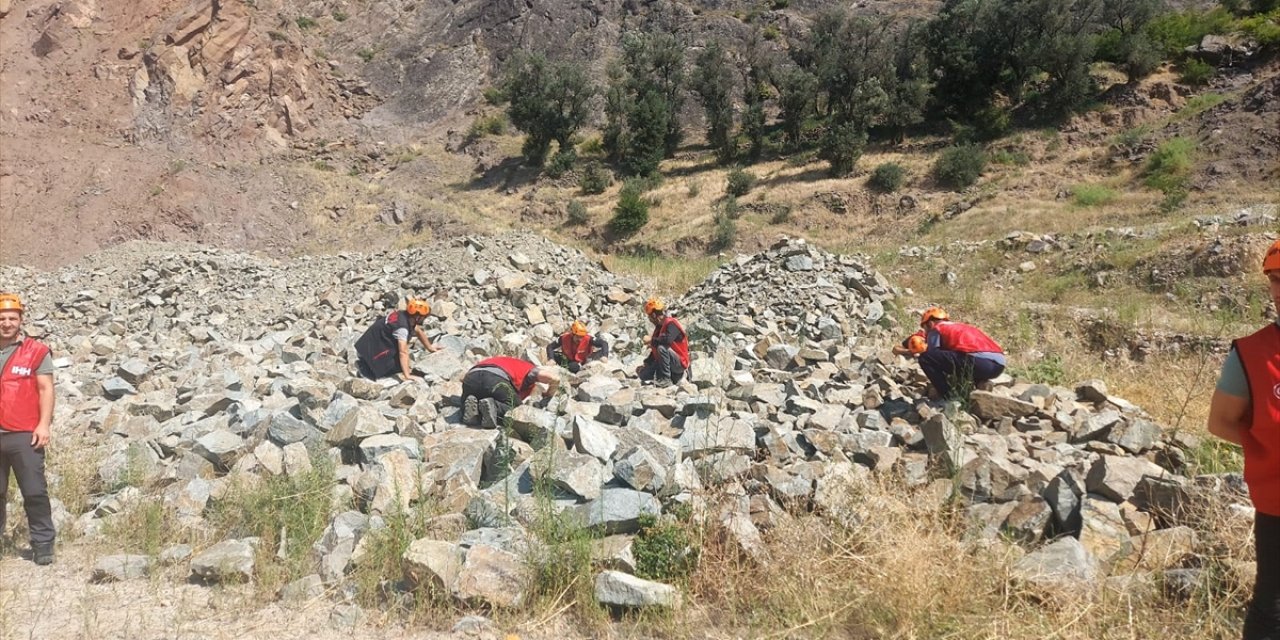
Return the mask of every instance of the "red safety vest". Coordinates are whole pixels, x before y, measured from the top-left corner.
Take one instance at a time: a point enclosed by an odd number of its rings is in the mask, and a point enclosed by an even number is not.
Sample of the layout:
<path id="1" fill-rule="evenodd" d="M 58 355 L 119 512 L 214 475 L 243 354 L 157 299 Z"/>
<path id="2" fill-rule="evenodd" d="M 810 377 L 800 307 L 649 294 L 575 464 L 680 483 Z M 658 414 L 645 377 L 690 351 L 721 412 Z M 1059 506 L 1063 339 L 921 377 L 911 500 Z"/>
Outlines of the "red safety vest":
<path id="1" fill-rule="evenodd" d="M 943 349 L 965 353 L 1004 353 L 1001 347 L 985 333 L 976 327 L 958 322 L 943 321 L 934 326 L 934 330 L 940 335 L 940 344 Z"/>
<path id="2" fill-rule="evenodd" d="M 0 374 L 0 427 L 8 431 L 33 432 L 38 425 L 40 416 L 39 393 L 36 370 L 51 350 L 45 344 L 30 338 L 23 338 L 16 349 L 4 364 Z"/>
<path id="3" fill-rule="evenodd" d="M 668 325 L 675 324 L 681 331 L 682 338 L 677 342 L 670 346 L 676 352 L 679 357 L 683 367 L 687 370 L 690 364 L 688 338 L 687 332 L 684 331 L 682 325 L 673 317 L 667 317 L 656 328 L 651 337 L 650 346 L 653 357 L 658 358 L 654 344 L 658 337 L 664 333 Z"/>
<path id="4" fill-rule="evenodd" d="M 1236 340 L 1233 344 L 1242 363 L 1249 385 L 1252 410 L 1250 428 L 1243 434 L 1244 476 L 1256 511 L 1280 517 L 1280 327 L 1273 323 L 1249 336 Z"/>
<path id="5" fill-rule="evenodd" d="M 560 349 L 564 356 L 570 361 L 584 364 L 592 351 L 592 336 L 588 335 L 581 338 L 575 346 L 574 342 L 575 336 L 571 333 L 565 333 L 560 336 L 559 343 Z"/>
<path id="6" fill-rule="evenodd" d="M 501 356 L 489 358 L 478 362 L 474 368 L 486 367 L 499 369 L 511 380 L 521 400 L 526 399 L 532 392 L 536 386 L 535 381 L 528 379 L 530 372 L 535 368 L 534 364 L 523 359 Z"/>

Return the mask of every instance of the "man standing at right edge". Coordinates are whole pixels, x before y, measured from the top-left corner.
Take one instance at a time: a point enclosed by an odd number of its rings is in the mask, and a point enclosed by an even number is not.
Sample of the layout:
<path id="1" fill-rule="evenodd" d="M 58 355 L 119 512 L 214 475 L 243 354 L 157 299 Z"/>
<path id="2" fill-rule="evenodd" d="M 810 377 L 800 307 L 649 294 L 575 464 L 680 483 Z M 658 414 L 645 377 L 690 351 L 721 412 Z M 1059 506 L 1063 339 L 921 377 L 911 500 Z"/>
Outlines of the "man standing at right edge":
<path id="1" fill-rule="evenodd" d="M 53 366 L 49 348 L 41 342 L 25 336 L 21 329 L 25 309 L 19 297 L 13 294 L 0 294 L 0 421 L 0 535 L 4 532 L 6 521 L 6 504 L 11 468 L 16 476 L 28 521 L 33 561 L 39 565 L 50 565 L 54 560 L 54 527 L 44 468 L 45 448 L 50 439 L 54 400 Z"/>
<path id="2" fill-rule="evenodd" d="M 1254 528 L 1257 568 L 1254 592 L 1244 623 L 1243 640 L 1280 640 L 1280 321 L 1270 324 L 1251 335 L 1234 341 L 1212 398 L 1208 423 L 1209 432 L 1229 442 L 1241 445 L 1244 453 L 1244 475 L 1255 510 Z M 1280 311 L 1280 240 L 1276 240 L 1265 255 L 1262 270 L 1268 281 L 1273 302 Z"/>

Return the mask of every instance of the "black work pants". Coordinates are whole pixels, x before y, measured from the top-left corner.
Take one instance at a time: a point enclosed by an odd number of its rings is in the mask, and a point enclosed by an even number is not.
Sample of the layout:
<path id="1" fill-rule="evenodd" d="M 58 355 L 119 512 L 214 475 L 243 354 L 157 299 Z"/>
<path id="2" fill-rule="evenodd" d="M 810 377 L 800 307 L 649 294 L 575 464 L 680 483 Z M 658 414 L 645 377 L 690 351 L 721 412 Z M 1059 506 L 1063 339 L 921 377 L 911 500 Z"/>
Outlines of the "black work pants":
<path id="1" fill-rule="evenodd" d="M 23 501 L 29 525 L 30 541 L 33 546 L 53 544 L 55 532 L 44 469 L 45 451 L 36 449 L 31 445 L 32 432 L 0 432 L 0 533 L 4 533 L 6 521 L 6 509 L 10 469 L 14 472 Z"/>
<path id="2" fill-rule="evenodd" d="M 1243 633 L 1243 640 L 1280 640 L 1280 516 L 1259 513 L 1255 515 L 1254 532 L 1257 563 L 1257 572 L 1253 597 L 1246 616 Z"/>
<path id="3" fill-rule="evenodd" d="M 494 417 L 500 421 L 510 409 L 520 402 L 519 396 L 511 380 L 506 376 L 496 371 L 484 368 L 471 369 L 464 377 L 462 381 L 462 397 L 473 396 L 480 400 L 491 398 L 495 400 L 498 406 L 499 415 Z"/>
<path id="4" fill-rule="evenodd" d="M 643 364 L 639 374 L 640 381 L 648 381 L 663 378 L 669 379 L 674 383 L 679 383 L 685 375 L 685 369 L 678 354 L 671 348 L 666 346 L 657 346 L 656 353 L 652 352 Z"/>
<path id="5" fill-rule="evenodd" d="M 930 348 L 919 356 L 918 361 L 922 370 L 942 398 L 949 398 L 957 384 L 962 386 L 967 383 L 970 388 L 978 383 L 998 377 L 1004 370 L 1004 365 L 985 358 L 976 358 L 969 354 L 937 348 Z"/>

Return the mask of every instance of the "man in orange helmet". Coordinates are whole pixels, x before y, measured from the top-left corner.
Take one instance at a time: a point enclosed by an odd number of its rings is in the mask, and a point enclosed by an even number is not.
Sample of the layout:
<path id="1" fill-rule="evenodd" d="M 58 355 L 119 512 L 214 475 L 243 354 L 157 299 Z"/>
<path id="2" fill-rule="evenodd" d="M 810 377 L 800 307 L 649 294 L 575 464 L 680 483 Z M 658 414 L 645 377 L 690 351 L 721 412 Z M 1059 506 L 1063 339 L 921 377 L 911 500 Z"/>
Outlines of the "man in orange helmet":
<path id="1" fill-rule="evenodd" d="M 642 365 L 635 371 L 642 382 L 653 381 L 655 387 L 663 388 L 678 384 L 683 378 L 690 365 L 688 336 L 679 322 L 669 314 L 665 303 L 660 298 L 650 298 L 644 305 L 644 312 L 655 328 L 651 336 L 645 341 L 651 351 Z"/>
<path id="2" fill-rule="evenodd" d="M 529 397 L 539 384 L 546 385 L 542 395 L 547 399 L 553 397 L 559 388 L 562 369 L 554 365 L 540 366 L 521 358 L 497 356 L 482 360 L 474 365 L 463 377 L 462 384 L 463 409 L 462 420 L 465 425 L 494 429 L 502 426 L 509 411 Z"/>
<path id="3" fill-rule="evenodd" d="M 54 403 L 53 365 L 49 347 L 37 340 L 27 337 L 21 329 L 25 308 L 17 295 L 0 292 L 0 372 L 0 534 L 4 533 L 10 469 L 14 470 L 28 520 L 33 559 L 36 564 L 47 565 L 53 563 L 55 531 L 44 469 L 45 449 L 50 440 Z"/>
<path id="4" fill-rule="evenodd" d="M 1209 432 L 1225 440 L 1242 446 L 1244 454 L 1244 476 L 1255 511 L 1254 529 L 1256 561 L 1256 578 L 1253 597 L 1245 619 L 1243 640 L 1280 640 L 1280 320 L 1269 324 L 1251 335 L 1234 341 L 1227 357 L 1212 397 L 1208 422 Z M 1276 309 L 1280 311 L 1280 240 L 1276 240 L 1264 256 L 1262 268 Z"/>
<path id="5" fill-rule="evenodd" d="M 606 357 L 609 351 L 609 344 L 602 338 L 589 334 L 586 324 L 576 319 L 572 324 L 570 330 L 562 335 L 557 339 L 547 345 L 546 350 L 548 360 L 560 364 L 573 373 L 577 373 L 588 360 Z"/>
<path id="6" fill-rule="evenodd" d="M 923 312 L 921 322 L 922 331 L 912 335 L 904 343 L 893 348 L 895 354 L 916 356 L 921 368 L 941 398 L 949 398 L 958 389 L 970 389 L 980 383 L 998 377 L 1004 370 L 1007 361 L 1001 347 L 983 331 L 971 325 L 951 321 L 946 311 L 938 307 L 932 307 Z"/>
<path id="7" fill-rule="evenodd" d="M 424 300 L 409 298 L 404 310 L 396 309 L 377 319 L 356 342 L 359 372 L 362 376 L 371 379 L 378 379 L 397 374 L 404 381 L 416 378 L 410 366 L 408 339 L 411 331 L 429 352 L 439 351 L 440 347 L 432 344 L 421 325 L 430 312 L 430 305 Z"/>

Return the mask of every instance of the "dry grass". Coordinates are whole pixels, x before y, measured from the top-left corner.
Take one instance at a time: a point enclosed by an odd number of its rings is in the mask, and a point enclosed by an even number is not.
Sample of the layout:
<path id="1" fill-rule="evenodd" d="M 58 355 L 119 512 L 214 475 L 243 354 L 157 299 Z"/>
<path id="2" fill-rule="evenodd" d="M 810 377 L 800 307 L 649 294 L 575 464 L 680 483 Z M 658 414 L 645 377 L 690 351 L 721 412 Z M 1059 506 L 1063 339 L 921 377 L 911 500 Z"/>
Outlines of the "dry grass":
<path id="1" fill-rule="evenodd" d="M 768 545 L 773 561 L 761 566 L 742 559 L 735 551 L 713 543 L 704 548 L 704 560 L 691 585 L 699 597 L 698 610 L 689 618 L 702 618 L 708 626 L 688 630 L 687 637 L 831 638 L 956 639 L 1036 639 L 1229 638 L 1238 633 L 1238 618 L 1248 587 L 1224 578 L 1212 580 L 1188 602 L 1172 601 L 1141 580 L 1123 589 L 1116 584 L 1091 592 L 1085 590 L 1048 597 L 1028 591 L 1009 578 L 1011 565 L 1023 552 L 1009 544 L 963 540 L 964 516 L 948 507 L 931 506 L 931 501 L 892 485 L 872 483 L 850 497 L 850 505 L 863 517 L 857 526 L 843 527 L 828 519 L 810 515 L 799 517 L 769 532 Z M 1209 521 L 1202 532 L 1202 551 L 1217 549 L 1213 562 L 1249 556 L 1240 526 L 1222 527 L 1222 521 Z"/>

